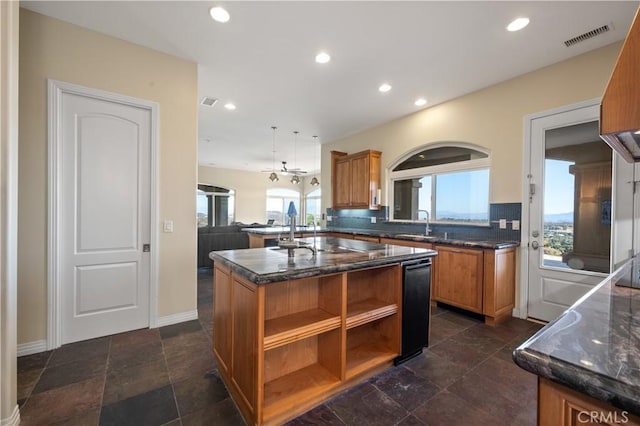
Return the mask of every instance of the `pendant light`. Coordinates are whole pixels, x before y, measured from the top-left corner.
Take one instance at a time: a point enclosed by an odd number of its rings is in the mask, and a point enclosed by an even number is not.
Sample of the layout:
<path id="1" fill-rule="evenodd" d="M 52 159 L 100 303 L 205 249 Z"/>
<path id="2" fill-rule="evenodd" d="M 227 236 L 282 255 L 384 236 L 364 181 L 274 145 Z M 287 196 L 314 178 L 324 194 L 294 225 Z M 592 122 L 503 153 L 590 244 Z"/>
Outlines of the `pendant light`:
<path id="1" fill-rule="evenodd" d="M 279 181 L 279 178 L 275 172 L 275 152 L 276 154 L 275 145 L 275 140 L 277 127 L 276 126 L 272 126 L 271 128 L 273 132 L 273 140 L 272 157 L 273 155 L 272 171 L 269 176 L 269 180 L 272 182 L 276 182 Z"/>
<path id="2" fill-rule="evenodd" d="M 297 139 L 298 131 L 294 131 L 294 169 L 292 170 L 297 170 L 297 151 L 296 153 Z M 291 183 L 296 185 L 300 183 L 300 180 L 296 173 L 294 174 L 291 179 L 290 181 Z"/>
<path id="3" fill-rule="evenodd" d="M 320 185 L 320 183 L 316 176 L 314 176 L 311 181 L 310 184 L 312 186 L 316 186 Z M 314 145 L 314 167 L 317 161 L 317 152 Z M 318 140 L 318 136 L 313 136 L 314 142 L 317 142 Z"/>

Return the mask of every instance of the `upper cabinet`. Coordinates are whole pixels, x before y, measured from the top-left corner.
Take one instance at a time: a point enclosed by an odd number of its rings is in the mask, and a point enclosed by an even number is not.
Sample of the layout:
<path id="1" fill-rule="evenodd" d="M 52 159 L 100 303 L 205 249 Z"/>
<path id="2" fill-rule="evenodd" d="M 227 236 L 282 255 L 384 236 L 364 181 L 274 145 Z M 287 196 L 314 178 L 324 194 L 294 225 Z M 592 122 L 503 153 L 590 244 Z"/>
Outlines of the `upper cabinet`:
<path id="1" fill-rule="evenodd" d="M 640 162 L 640 102 L 640 81 L 638 77 L 640 70 L 640 19 L 640 10 L 639 9 L 624 43 L 601 103 L 600 133 L 603 140 L 629 162 Z"/>
<path id="2" fill-rule="evenodd" d="M 343 152 L 332 151 L 332 203 L 334 209 L 378 209 L 380 205 L 379 195 L 380 183 L 381 151 L 367 150 L 349 155 Z"/>

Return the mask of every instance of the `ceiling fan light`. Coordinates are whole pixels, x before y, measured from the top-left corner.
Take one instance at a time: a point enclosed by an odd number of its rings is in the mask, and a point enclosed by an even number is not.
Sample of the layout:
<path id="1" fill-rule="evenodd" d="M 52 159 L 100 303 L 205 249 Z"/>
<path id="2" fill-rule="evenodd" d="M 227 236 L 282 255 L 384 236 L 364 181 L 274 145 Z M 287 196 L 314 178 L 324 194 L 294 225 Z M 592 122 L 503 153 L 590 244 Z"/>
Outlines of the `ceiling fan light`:
<path id="1" fill-rule="evenodd" d="M 271 182 L 275 182 L 279 181 L 279 178 L 275 172 L 271 172 L 270 176 L 269 174 L 269 179 Z"/>
<path id="2" fill-rule="evenodd" d="M 312 186 L 316 186 L 320 185 L 320 183 L 318 179 L 314 176 L 310 182 L 311 187 Z"/>
<path id="3" fill-rule="evenodd" d="M 300 183 L 300 180 L 298 176 L 296 175 L 295 175 L 291 178 L 290 182 L 293 184 L 297 184 L 296 185 Z"/>

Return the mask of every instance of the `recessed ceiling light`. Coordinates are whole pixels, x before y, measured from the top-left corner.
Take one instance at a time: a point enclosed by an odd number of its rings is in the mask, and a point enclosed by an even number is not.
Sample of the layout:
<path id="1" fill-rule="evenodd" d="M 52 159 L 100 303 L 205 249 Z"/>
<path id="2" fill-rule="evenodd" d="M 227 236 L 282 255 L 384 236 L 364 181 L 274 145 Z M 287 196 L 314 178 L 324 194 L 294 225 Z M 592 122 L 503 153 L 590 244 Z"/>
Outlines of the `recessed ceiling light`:
<path id="1" fill-rule="evenodd" d="M 223 8 L 221 7 L 212 7 L 209 11 L 210 14 L 213 20 L 214 20 L 221 23 L 225 23 L 229 21 L 230 17 L 229 13 Z"/>
<path id="2" fill-rule="evenodd" d="M 391 90 L 392 86 L 387 83 L 383 83 L 383 84 L 379 86 L 378 90 L 381 92 L 385 93 Z"/>
<path id="3" fill-rule="evenodd" d="M 329 62 L 331 58 L 329 54 L 325 52 L 321 52 L 317 54 L 314 61 L 320 64 L 325 64 Z"/>
<path id="4" fill-rule="evenodd" d="M 525 17 L 520 17 L 522 18 L 517 18 L 510 23 L 506 28 L 507 30 L 511 32 L 518 31 L 526 27 L 529 23 L 529 19 Z"/>
<path id="5" fill-rule="evenodd" d="M 635 132 L 634 133 L 634 134 L 639 135 L 640 135 L 640 130 L 639 130 Z"/>
<path id="6" fill-rule="evenodd" d="M 231 103 L 227 103 L 223 106 L 228 110 L 235 110 L 236 108 L 235 104 Z"/>
<path id="7" fill-rule="evenodd" d="M 423 98 L 419 98 L 413 103 L 417 106 L 423 106 L 427 104 L 427 100 Z"/>

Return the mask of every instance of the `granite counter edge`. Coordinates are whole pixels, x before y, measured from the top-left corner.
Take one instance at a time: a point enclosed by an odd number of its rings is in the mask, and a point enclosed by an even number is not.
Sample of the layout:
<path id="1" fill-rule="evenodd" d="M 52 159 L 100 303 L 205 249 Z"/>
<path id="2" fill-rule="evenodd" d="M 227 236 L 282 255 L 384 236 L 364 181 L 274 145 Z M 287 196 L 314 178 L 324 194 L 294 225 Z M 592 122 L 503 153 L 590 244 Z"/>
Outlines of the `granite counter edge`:
<path id="1" fill-rule="evenodd" d="M 337 264 L 304 269 L 297 271 L 281 271 L 273 273 L 263 274 L 259 274 L 252 271 L 213 252 L 209 253 L 209 258 L 215 262 L 219 262 L 234 272 L 237 273 L 254 284 L 261 285 L 277 282 L 310 277 L 351 271 L 398 264 L 407 261 L 416 260 L 434 257 L 438 254 L 433 251 L 427 251 L 423 253 L 414 253 L 403 255 L 394 256 L 389 258 L 377 259 L 370 259 L 363 261 L 348 263 L 341 263 Z"/>

